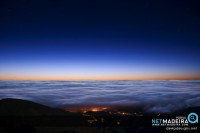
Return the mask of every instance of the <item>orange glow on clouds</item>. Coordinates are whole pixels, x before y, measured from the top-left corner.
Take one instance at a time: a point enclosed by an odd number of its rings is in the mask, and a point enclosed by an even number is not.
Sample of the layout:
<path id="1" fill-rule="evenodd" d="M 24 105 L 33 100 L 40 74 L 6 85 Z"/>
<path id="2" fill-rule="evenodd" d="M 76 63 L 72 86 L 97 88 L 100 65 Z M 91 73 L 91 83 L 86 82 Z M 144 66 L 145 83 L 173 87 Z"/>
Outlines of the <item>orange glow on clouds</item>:
<path id="1" fill-rule="evenodd" d="M 106 111 L 110 110 L 110 107 L 98 106 L 77 106 L 73 107 L 66 107 L 65 109 L 66 111 L 75 112 L 85 112 L 92 111 L 93 112 Z"/>

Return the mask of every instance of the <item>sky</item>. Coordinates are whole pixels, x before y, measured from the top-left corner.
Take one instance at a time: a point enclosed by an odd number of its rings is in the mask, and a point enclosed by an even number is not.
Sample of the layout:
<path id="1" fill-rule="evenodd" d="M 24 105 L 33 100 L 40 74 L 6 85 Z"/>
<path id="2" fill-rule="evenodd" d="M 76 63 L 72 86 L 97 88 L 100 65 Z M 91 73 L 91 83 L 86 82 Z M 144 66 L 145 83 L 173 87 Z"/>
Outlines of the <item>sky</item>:
<path id="1" fill-rule="evenodd" d="M 169 0 L 158 1 L 140 0 L 136 1 L 128 0 L 83 0 L 17 0 L 0 0 L 0 7 L 0 79 L 3 80 L 116 80 L 165 79 L 200 79 L 200 10 L 198 4 L 198 0 L 183 0 L 179 1 Z"/>

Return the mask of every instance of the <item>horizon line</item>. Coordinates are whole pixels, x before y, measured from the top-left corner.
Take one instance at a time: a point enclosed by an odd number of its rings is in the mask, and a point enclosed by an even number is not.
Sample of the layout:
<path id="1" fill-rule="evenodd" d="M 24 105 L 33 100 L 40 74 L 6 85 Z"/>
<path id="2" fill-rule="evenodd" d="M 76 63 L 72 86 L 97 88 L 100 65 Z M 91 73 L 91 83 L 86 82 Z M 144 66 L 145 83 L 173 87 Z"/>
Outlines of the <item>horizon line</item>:
<path id="1" fill-rule="evenodd" d="M 72 75 L 68 76 L 50 75 L 49 76 L 45 75 L 44 76 L 40 75 L 6 75 L 2 75 L 0 76 L 0 80 L 55 80 L 67 80 L 72 81 L 72 80 L 76 81 L 91 80 L 108 80 L 106 81 L 113 80 L 200 80 L 200 75 L 198 74 L 193 74 L 189 75 L 187 74 L 173 75 L 167 74 L 169 75 L 137 75 L 133 76 L 129 75 L 129 76 L 124 75 L 110 76 L 76 76 Z"/>

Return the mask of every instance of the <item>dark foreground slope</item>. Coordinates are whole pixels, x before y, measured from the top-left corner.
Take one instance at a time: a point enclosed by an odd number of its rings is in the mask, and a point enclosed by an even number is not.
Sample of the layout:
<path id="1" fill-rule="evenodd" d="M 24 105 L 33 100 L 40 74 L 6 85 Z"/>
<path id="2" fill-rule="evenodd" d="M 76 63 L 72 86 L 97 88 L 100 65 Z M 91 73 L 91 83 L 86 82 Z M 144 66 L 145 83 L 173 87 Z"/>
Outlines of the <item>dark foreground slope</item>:
<path id="1" fill-rule="evenodd" d="M 52 108 L 36 103 L 29 101 L 19 99 L 15 99 L 7 98 L 8 99 L 4 99 L 0 100 L 0 115 L 5 115 L 3 116 L 7 115 L 20 116 L 30 116 L 53 115 L 71 115 L 70 113 L 60 109 Z"/>
<path id="2" fill-rule="evenodd" d="M 61 109 L 53 108 L 36 103 L 29 101 L 19 99 L 15 99 L 7 98 L 9 99 L 4 99 L 0 100 L 0 133 L 41 133 L 45 132 L 52 133 L 59 133 L 63 131 L 68 131 L 69 129 L 63 127 L 72 126 L 84 125 L 85 121 L 83 119 L 82 115 L 79 113 L 72 113 Z"/>
<path id="3" fill-rule="evenodd" d="M 63 126 L 67 124 L 68 125 L 83 125 L 84 123 L 81 113 L 72 113 L 61 109 L 53 108 L 36 103 L 29 101 L 18 99 L 3 99 L 1 100 L 0 101 L 0 115 L 1 119 L 0 124 L 3 125 L 8 126 L 6 125 L 25 124 L 30 124 L 36 126 Z"/>
<path id="4" fill-rule="evenodd" d="M 200 113 L 200 107 L 195 107 L 182 110 L 169 114 L 154 114 L 132 115 L 128 115 L 118 114 L 118 112 L 111 112 L 113 111 L 105 112 L 90 112 L 82 114 L 80 113 L 75 113 L 69 112 L 59 109 L 49 107 L 29 101 L 17 99 L 2 99 L 0 102 L 0 133 L 131 133 L 138 132 L 142 133 L 151 132 L 160 132 L 167 133 L 165 127 L 152 127 L 152 119 L 170 118 L 171 119 L 177 116 L 187 116 L 188 113 L 195 112 L 198 114 Z M 198 132 L 199 130 L 195 131 L 172 131 L 175 132 Z M 199 123 L 197 126 L 199 127 Z"/>

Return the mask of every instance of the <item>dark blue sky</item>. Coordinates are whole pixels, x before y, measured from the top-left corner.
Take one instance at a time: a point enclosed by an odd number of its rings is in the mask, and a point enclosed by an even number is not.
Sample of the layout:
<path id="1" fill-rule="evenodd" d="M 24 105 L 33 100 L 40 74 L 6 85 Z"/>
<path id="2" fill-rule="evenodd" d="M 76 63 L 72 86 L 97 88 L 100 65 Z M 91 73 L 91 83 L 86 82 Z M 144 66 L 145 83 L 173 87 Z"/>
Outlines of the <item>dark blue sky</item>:
<path id="1" fill-rule="evenodd" d="M 140 77 L 173 77 L 187 76 L 199 77 L 200 71 L 200 12 L 197 0 L 192 1 L 188 0 L 177 1 L 171 0 L 161 1 L 137 0 L 139 1 L 125 0 L 102 1 L 54 0 L 2 0 L 0 3 L 0 62 L 1 62 L 0 71 L 1 77 L 10 77 L 7 79 L 16 79 L 19 77 L 41 77 L 55 77 L 55 79 L 59 77 L 71 77 L 83 79 L 86 77 L 89 79 L 95 79 L 99 77 L 121 77 L 121 79 Z"/>

